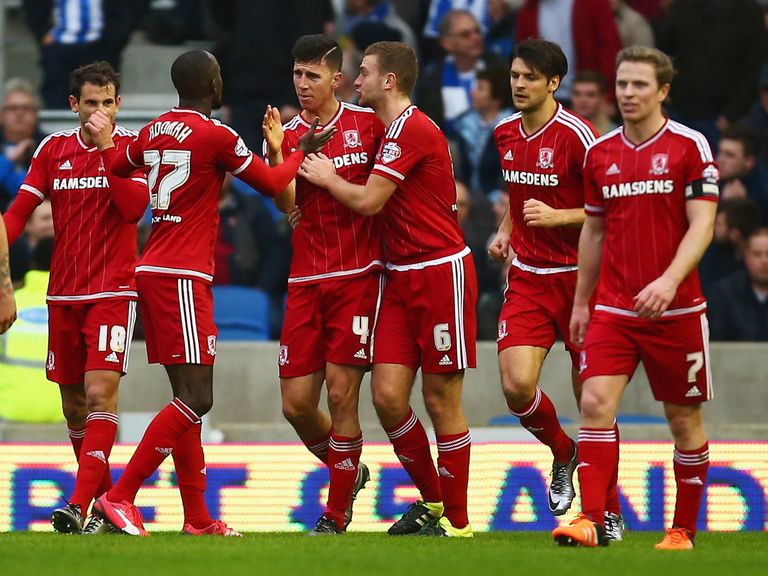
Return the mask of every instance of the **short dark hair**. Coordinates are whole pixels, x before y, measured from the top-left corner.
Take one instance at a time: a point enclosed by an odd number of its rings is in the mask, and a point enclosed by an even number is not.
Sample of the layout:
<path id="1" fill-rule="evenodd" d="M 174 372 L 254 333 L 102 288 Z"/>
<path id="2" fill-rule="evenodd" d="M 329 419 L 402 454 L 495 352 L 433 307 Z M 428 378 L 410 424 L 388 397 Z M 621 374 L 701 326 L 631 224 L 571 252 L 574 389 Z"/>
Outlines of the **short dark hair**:
<path id="1" fill-rule="evenodd" d="M 108 62 L 104 61 L 97 61 L 80 67 L 74 70 L 70 75 L 69 90 L 69 94 L 73 96 L 79 101 L 81 95 L 83 84 L 88 83 L 102 87 L 112 84 L 115 88 L 115 96 L 119 95 L 120 83 L 120 76 Z"/>
<path id="2" fill-rule="evenodd" d="M 497 65 L 477 71 L 476 78 L 477 81 L 484 80 L 490 84 L 491 90 L 491 97 L 500 102 L 501 108 L 507 108 L 512 106 L 512 95 L 509 80 L 509 72 L 504 68 Z"/>
<path id="3" fill-rule="evenodd" d="M 383 74 L 392 73 L 396 75 L 401 93 L 410 95 L 414 87 L 418 74 L 418 64 L 414 50 L 401 42 L 385 42 L 372 43 L 365 51 L 364 56 L 377 55 L 379 69 Z"/>
<path id="4" fill-rule="evenodd" d="M 605 77 L 601 72 L 594 70 L 582 70 L 575 73 L 571 81 L 571 86 L 572 86 L 578 83 L 588 83 L 596 85 L 601 94 L 605 94 L 607 87 L 607 82 Z"/>
<path id="5" fill-rule="evenodd" d="M 753 127 L 742 122 L 740 122 L 728 126 L 721 134 L 721 140 L 731 140 L 739 142 L 742 145 L 744 156 L 755 156 L 759 147 L 760 135 Z"/>
<path id="6" fill-rule="evenodd" d="M 190 50 L 179 55 L 171 65 L 171 80 L 181 99 L 201 99 L 209 97 L 212 92 L 212 81 L 216 76 L 218 68 L 218 62 L 214 56 L 205 50 Z"/>
<path id="7" fill-rule="evenodd" d="M 568 64 L 567 59 L 560 46 L 553 42 L 541 39 L 527 39 L 516 46 L 510 60 L 510 65 L 513 59 L 520 58 L 528 67 L 545 75 L 548 81 L 557 76 L 562 81 L 568 71 Z"/>
<path id="8" fill-rule="evenodd" d="M 721 200 L 718 206 L 718 213 L 724 213 L 727 227 L 739 231 L 741 235 L 745 239 L 749 237 L 761 226 L 762 218 L 761 210 L 758 204 L 753 200 L 749 198 L 734 198 L 730 199 Z"/>
<path id="9" fill-rule="evenodd" d="M 761 236 L 768 236 L 768 227 L 763 226 L 759 226 L 753 230 L 749 235 L 747 239 L 748 246 L 752 239 Z"/>
<path id="10" fill-rule="evenodd" d="M 343 63 L 343 56 L 342 51 L 339 45 L 334 39 L 323 34 L 313 34 L 311 35 L 304 35 L 297 40 L 292 49 L 292 55 L 295 62 L 314 63 L 324 63 L 328 68 L 334 72 L 340 71 Z"/>

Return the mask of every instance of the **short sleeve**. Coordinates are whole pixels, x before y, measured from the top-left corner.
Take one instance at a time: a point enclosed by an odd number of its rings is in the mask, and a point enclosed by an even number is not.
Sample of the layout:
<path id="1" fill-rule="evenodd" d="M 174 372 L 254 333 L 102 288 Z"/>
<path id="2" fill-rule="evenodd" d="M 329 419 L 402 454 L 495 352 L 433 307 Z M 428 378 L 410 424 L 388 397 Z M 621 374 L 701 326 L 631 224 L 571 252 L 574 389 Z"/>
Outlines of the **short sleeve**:
<path id="1" fill-rule="evenodd" d="M 686 200 L 705 200 L 717 202 L 719 198 L 719 184 L 720 174 L 707 141 L 702 135 L 698 134 L 699 138 L 690 140 L 686 152 L 685 196 Z"/>
<path id="2" fill-rule="evenodd" d="M 397 183 L 403 182 L 412 169 L 422 161 L 425 155 L 419 143 L 412 137 L 413 131 L 410 125 L 405 124 L 399 131 L 395 130 L 393 135 L 391 128 L 381 143 L 372 172 Z"/>
<path id="3" fill-rule="evenodd" d="M 218 124 L 216 128 L 218 144 L 218 150 L 216 156 L 219 163 L 224 167 L 226 171 L 236 175 L 246 169 L 253 160 L 253 154 L 238 133 L 223 124 Z"/>
<path id="4" fill-rule="evenodd" d="M 582 173 L 584 190 L 585 206 L 585 211 L 588 216 L 604 216 L 604 200 L 594 179 L 595 173 L 595 156 L 594 151 L 590 148 L 585 153 Z"/>
<path id="5" fill-rule="evenodd" d="M 19 188 L 36 196 L 42 201 L 49 195 L 48 176 L 48 171 L 49 155 L 48 151 L 50 140 L 46 138 L 38 147 L 33 155 L 27 175 Z"/>

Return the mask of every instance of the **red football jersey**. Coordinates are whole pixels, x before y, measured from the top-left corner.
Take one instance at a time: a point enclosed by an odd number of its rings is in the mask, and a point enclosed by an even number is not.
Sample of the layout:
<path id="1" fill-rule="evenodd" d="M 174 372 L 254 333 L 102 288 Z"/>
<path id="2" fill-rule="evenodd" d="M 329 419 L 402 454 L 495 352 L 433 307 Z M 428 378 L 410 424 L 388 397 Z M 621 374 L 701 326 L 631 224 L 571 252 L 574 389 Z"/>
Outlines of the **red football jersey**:
<path id="1" fill-rule="evenodd" d="M 296 177 L 296 203 L 301 208 L 302 221 L 292 234 L 293 253 L 289 283 L 311 283 L 343 276 L 353 276 L 365 273 L 376 267 L 382 267 L 380 217 L 363 217 L 339 202 L 326 190 L 312 184 L 302 177 Z M 339 110 L 327 125 L 318 127 L 318 132 L 334 125 L 338 131 L 321 151 L 334 162 L 336 173 L 346 180 L 355 184 L 364 185 L 373 167 L 375 155 L 384 132 L 384 126 L 371 109 L 340 102 Z M 299 140 L 311 126 L 298 114 L 284 126 L 283 153 L 285 157 L 296 148 Z"/>
<path id="2" fill-rule="evenodd" d="M 176 276 L 198 278 L 210 284 L 214 271 L 214 253 L 219 221 L 218 207 L 221 188 L 226 171 L 236 175 L 247 168 L 254 159 L 253 155 L 236 132 L 227 126 L 196 111 L 176 108 L 160 116 L 141 129 L 137 139 L 126 148 L 127 158 L 133 166 L 148 170 L 147 174 L 152 212 L 152 230 L 144 251 L 136 268 L 136 274 L 168 274 Z"/>
<path id="3" fill-rule="evenodd" d="M 509 194 L 509 213 L 513 224 L 511 242 L 518 259 L 524 265 L 540 268 L 575 266 L 577 262 L 580 229 L 575 227 L 538 228 L 528 226 L 523 219 L 524 201 L 531 199 L 539 200 L 555 209 L 567 209 L 582 208 L 584 203 L 583 178 L 582 171 L 585 151 L 598 135 L 588 122 L 558 105 L 555 115 L 541 128 L 529 136 L 523 128 L 521 112 L 501 120 L 494 130 L 494 136 L 501 160 L 502 172 Z"/>
<path id="4" fill-rule="evenodd" d="M 615 130 L 598 139 L 588 151 L 585 160 L 585 208 L 588 215 L 604 217 L 605 233 L 596 308 L 619 314 L 634 316 L 634 297 L 647 285 L 659 277 L 671 263 L 688 228 L 686 200 L 717 201 L 719 173 L 708 144 L 703 135 L 669 119 L 654 136 L 639 145 L 632 144 L 625 136 L 622 129 Z M 706 306 L 701 290 L 696 269 L 680 284 L 665 316 L 701 311 Z"/>
<path id="5" fill-rule="evenodd" d="M 84 143 L 79 128 L 52 134 L 43 140 L 34 154 L 29 171 L 19 192 L 32 194 L 41 202 L 46 198 L 50 198 L 54 224 L 55 238 L 48 292 L 48 302 L 70 303 L 96 300 L 104 298 L 136 298 L 133 268 L 136 257 L 136 225 L 125 222 L 111 198 L 110 187 L 119 186 L 117 177 L 108 176 L 100 152 Z M 115 125 L 112 139 L 117 143 L 134 140 L 136 133 Z M 138 172 L 130 178 L 146 189 L 147 184 L 143 174 Z"/>
<path id="6" fill-rule="evenodd" d="M 451 158 L 446 138 L 434 122 L 412 104 L 390 124 L 380 146 L 372 172 L 394 182 L 398 186 L 381 213 L 384 221 L 384 252 L 389 264 L 411 264 L 442 257 L 461 251 L 465 246 L 463 234 L 457 220 L 456 192 Z"/>

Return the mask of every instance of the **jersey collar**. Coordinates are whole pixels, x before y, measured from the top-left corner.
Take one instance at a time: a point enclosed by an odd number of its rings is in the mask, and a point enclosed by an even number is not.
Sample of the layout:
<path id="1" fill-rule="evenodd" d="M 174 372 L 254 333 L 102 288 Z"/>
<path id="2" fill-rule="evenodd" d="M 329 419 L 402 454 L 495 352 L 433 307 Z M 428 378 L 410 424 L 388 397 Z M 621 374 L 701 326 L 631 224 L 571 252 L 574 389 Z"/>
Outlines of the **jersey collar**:
<path id="1" fill-rule="evenodd" d="M 333 126 L 340 118 L 342 113 L 346 107 L 344 102 L 340 101 L 337 103 L 339 104 L 336 112 L 330 121 L 326 125 L 318 124 L 318 129 L 324 129 Z M 299 120 L 301 124 L 307 127 L 311 127 L 311 122 L 306 121 L 303 116 L 303 109 L 298 115 Z"/>
<path id="2" fill-rule="evenodd" d="M 669 124 L 669 119 L 666 117 L 665 121 L 658 131 L 649 138 L 639 144 L 635 144 L 628 139 L 625 134 L 624 128 L 622 125 L 621 133 L 621 137 L 626 146 L 627 146 L 634 150 L 638 151 L 654 143 L 666 130 Z"/>
<path id="3" fill-rule="evenodd" d="M 539 136 L 551 126 L 556 120 L 560 114 L 562 109 L 562 105 L 557 101 L 557 106 L 555 111 L 552 116 L 543 126 L 533 133 L 529 135 L 526 133 L 523 126 L 522 117 L 519 126 L 519 130 L 521 135 L 526 141 L 530 141 L 535 139 Z"/>

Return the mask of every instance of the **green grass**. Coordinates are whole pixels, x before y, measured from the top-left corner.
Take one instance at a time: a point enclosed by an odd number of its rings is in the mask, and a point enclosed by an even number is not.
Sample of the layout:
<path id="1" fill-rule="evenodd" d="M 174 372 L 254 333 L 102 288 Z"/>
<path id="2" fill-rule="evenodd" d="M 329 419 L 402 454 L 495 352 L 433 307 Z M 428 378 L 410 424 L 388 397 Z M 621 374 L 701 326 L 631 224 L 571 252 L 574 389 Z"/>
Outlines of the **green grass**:
<path id="1" fill-rule="evenodd" d="M 149 538 L 108 535 L 87 537 L 42 533 L 0 533 L 0 575 L 46 575 L 95 574 L 109 576 L 132 575 L 213 576 L 326 575 L 449 576 L 455 574 L 541 576 L 551 574 L 561 576 L 591 575 L 696 576 L 713 575 L 744 576 L 768 574 L 768 536 L 764 533 L 702 533 L 697 538 L 697 548 L 691 552 L 663 552 L 654 550 L 652 545 L 662 537 L 657 533 L 630 533 L 624 542 L 598 549 L 560 548 L 553 543 L 547 533 L 478 533 L 473 541 L 412 537 L 390 538 L 383 534 L 352 533 L 337 537 L 310 538 L 303 534 L 279 533 L 250 533 L 242 539 L 194 538 L 158 532 Z"/>

